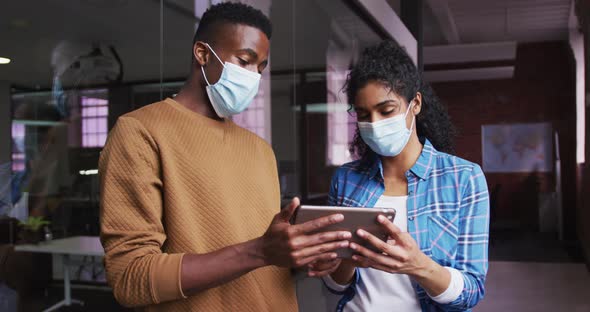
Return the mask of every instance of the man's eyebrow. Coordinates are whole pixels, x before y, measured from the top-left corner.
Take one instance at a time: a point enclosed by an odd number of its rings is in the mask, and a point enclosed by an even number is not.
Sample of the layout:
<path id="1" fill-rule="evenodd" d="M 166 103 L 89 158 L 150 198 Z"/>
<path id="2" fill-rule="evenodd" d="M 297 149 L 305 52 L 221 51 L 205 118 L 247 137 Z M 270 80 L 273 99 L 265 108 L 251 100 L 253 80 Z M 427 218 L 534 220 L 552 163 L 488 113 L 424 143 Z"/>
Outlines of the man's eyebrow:
<path id="1" fill-rule="evenodd" d="M 258 55 L 254 50 L 249 48 L 244 48 L 246 49 L 241 49 L 236 52 L 247 53 L 251 58 L 258 59 Z"/>

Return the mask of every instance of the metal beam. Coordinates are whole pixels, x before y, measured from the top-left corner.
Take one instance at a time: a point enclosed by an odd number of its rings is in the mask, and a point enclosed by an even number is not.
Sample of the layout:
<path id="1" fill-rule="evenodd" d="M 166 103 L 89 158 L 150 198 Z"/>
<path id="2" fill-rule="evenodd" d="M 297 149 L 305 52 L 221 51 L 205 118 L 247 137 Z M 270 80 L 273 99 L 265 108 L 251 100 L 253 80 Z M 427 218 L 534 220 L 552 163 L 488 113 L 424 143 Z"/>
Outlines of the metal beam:
<path id="1" fill-rule="evenodd" d="M 437 21 L 439 25 L 443 35 L 448 44 L 456 44 L 460 43 L 460 37 L 451 11 L 447 0 L 426 0 L 426 1 Z"/>
<path id="2" fill-rule="evenodd" d="M 424 48 L 424 65 L 435 64 L 471 63 L 476 62 L 497 61 L 514 60 L 516 57 L 517 42 L 494 42 L 492 43 L 467 44 L 434 46 L 429 46 Z"/>
<path id="3" fill-rule="evenodd" d="M 384 0 L 351 0 L 369 15 L 383 30 L 390 38 L 395 40 L 399 45 L 403 47 L 417 66 L 418 54 L 418 48 L 416 39 L 404 24 L 400 18 L 387 2 Z"/>
<path id="4" fill-rule="evenodd" d="M 417 66 L 420 71 L 423 71 L 423 48 L 424 44 L 423 39 L 423 15 L 424 5 L 423 0 L 401 0 L 401 19 L 417 41 Z"/>
<path id="5" fill-rule="evenodd" d="M 491 80 L 498 79 L 511 79 L 514 75 L 515 66 L 504 66 L 502 67 L 480 68 L 448 70 L 428 71 L 424 72 L 423 76 L 425 80 L 431 83 L 438 82 L 461 81 Z"/>

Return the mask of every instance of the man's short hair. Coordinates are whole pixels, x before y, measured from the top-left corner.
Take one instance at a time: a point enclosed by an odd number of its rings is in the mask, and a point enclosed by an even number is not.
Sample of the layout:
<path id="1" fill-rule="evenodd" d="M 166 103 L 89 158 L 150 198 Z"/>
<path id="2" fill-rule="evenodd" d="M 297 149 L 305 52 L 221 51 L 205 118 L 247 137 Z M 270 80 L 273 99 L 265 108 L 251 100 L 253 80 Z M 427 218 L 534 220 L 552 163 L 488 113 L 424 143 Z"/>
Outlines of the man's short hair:
<path id="1" fill-rule="evenodd" d="M 272 30 L 271 21 L 259 10 L 245 4 L 230 2 L 224 2 L 210 7 L 203 15 L 200 21 L 193 39 L 193 46 L 196 41 L 203 41 L 209 43 L 215 41 L 215 32 L 218 27 L 226 23 L 233 24 L 241 24 L 255 27 L 265 34 L 270 41 Z"/>

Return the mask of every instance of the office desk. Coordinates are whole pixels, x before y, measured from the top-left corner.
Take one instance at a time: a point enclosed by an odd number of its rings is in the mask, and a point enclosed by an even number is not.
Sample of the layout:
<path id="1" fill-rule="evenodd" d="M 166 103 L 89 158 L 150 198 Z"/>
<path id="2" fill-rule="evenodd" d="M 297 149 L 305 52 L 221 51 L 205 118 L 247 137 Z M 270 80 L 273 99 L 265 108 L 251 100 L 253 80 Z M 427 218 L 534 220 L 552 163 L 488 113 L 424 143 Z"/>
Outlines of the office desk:
<path id="1" fill-rule="evenodd" d="M 79 304 L 83 306 L 84 302 L 71 298 L 71 280 L 69 267 L 78 264 L 70 260 L 70 256 L 76 255 L 81 256 L 104 256 L 104 250 L 100 242 L 99 237 L 89 236 L 77 236 L 62 239 L 58 239 L 47 242 L 43 242 L 37 245 L 28 244 L 15 246 L 15 251 L 33 252 L 40 253 L 48 253 L 58 255 L 62 262 L 64 274 L 64 299 L 43 311 L 48 312 L 56 310 L 63 306 L 69 306 L 72 304 Z"/>

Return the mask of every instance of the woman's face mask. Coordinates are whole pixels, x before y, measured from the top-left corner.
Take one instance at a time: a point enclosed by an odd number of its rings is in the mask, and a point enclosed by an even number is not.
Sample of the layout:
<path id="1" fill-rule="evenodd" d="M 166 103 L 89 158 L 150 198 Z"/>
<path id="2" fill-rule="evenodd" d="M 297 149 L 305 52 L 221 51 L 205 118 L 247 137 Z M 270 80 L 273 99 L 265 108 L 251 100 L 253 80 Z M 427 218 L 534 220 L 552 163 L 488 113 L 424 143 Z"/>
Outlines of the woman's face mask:
<path id="1" fill-rule="evenodd" d="M 409 105 L 407 111 L 403 115 L 401 114 L 385 119 L 374 122 L 358 122 L 358 126 L 361 137 L 370 148 L 376 153 L 382 156 L 394 157 L 400 154 L 407 144 L 411 135 L 415 120 L 415 116 L 413 116 L 410 128 L 408 129 L 406 125 L 406 118 L 408 114 L 413 106 L 413 99 Z"/>

